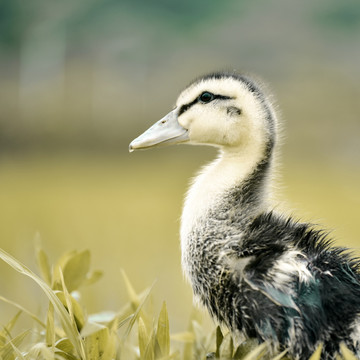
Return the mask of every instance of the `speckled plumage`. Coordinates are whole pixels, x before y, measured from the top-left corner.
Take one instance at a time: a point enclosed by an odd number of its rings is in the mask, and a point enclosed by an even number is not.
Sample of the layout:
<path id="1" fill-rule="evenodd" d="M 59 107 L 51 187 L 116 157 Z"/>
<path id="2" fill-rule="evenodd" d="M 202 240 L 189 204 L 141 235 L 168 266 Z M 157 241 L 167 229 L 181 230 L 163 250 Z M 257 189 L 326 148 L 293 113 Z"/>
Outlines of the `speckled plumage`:
<path id="1" fill-rule="evenodd" d="M 248 77 L 232 73 L 214 73 L 198 79 L 190 85 L 180 96 L 174 111 L 180 124 L 188 133 L 187 143 L 214 145 L 220 147 L 220 157 L 212 164 L 206 167 L 195 180 L 188 193 L 184 206 L 181 231 L 182 261 L 185 274 L 191 283 L 196 299 L 207 308 L 215 320 L 227 326 L 236 336 L 254 337 L 261 341 L 270 341 L 274 350 L 289 349 L 289 354 L 298 359 L 307 359 L 321 342 L 323 342 L 322 359 L 334 359 L 342 341 L 359 357 L 360 353 L 360 286 L 359 263 L 344 249 L 332 246 L 325 233 L 315 229 L 311 225 L 297 222 L 292 219 L 274 212 L 268 198 L 268 184 L 271 179 L 272 167 L 277 136 L 277 119 L 272 105 L 257 83 Z M 209 92 L 214 95 L 210 101 L 202 102 L 201 95 Z"/>
<path id="2" fill-rule="evenodd" d="M 354 342 L 352 338 L 353 326 L 358 321 L 360 292 L 358 269 L 358 264 L 343 249 L 332 247 L 321 232 L 314 230 L 308 225 L 295 222 L 272 213 L 262 213 L 250 219 L 235 216 L 227 219 L 226 224 L 218 226 L 219 219 L 214 208 L 214 217 L 210 216 L 189 235 L 191 239 L 186 261 L 190 263 L 190 277 L 195 295 L 217 321 L 224 324 L 234 332 L 240 331 L 247 337 L 255 337 L 260 341 L 270 340 L 275 349 L 282 350 L 289 347 L 291 355 L 299 359 L 308 359 L 320 341 L 324 342 L 323 359 L 332 359 L 342 340 L 354 352 L 359 351 L 359 338 Z M 273 271 L 276 265 L 285 267 L 282 283 L 277 278 L 281 270 Z M 290 262 L 285 261 L 288 254 Z"/>

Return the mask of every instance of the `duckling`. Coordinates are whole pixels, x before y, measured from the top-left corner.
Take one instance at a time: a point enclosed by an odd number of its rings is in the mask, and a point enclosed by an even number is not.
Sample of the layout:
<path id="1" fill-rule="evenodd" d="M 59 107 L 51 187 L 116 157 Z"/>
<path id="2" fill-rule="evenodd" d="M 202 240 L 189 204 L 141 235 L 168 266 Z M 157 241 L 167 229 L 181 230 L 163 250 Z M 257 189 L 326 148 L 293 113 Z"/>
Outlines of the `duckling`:
<path id="1" fill-rule="evenodd" d="M 215 321 L 226 326 L 235 337 L 257 338 L 259 342 L 269 342 L 273 351 L 287 350 L 294 359 L 308 359 L 316 348 L 323 343 L 321 359 L 335 359 L 342 342 L 360 358 L 360 284 L 359 263 L 345 248 L 335 247 L 324 232 L 314 228 L 311 224 L 301 223 L 285 215 L 277 213 L 271 200 L 270 189 L 278 139 L 278 121 L 274 107 L 262 84 L 246 75 L 229 72 L 217 72 L 198 78 L 182 91 L 173 110 L 141 135 L 130 143 L 130 151 L 174 144 L 210 145 L 219 148 L 219 155 L 215 161 L 203 168 L 189 188 L 184 204 L 180 228 L 182 265 L 186 277 L 191 283 L 195 299 L 206 307 Z"/>

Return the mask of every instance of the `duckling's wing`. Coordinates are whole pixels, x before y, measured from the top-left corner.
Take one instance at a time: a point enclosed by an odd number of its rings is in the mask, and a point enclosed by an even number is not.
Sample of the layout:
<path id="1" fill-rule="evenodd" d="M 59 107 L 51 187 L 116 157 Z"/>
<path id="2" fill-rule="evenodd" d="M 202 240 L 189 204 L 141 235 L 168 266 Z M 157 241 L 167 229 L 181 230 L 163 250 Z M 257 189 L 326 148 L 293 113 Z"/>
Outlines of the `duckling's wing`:
<path id="1" fill-rule="evenodd" d="M 293 292 L 291 287 L 287 286 L 283 286 L 283 288 L 279 289 L 275 287 L 270 283 L 266 282 L 261 283 L 257 283 L 250 278 L 245 275 L 244 280 L 252 289 L 260 292 L 271 300 L 275 304 L 279 306 L 283 306 L 287 308 L 291 308 L 295 310 L 300 314 L 300 311 L 293 298 Z"/>

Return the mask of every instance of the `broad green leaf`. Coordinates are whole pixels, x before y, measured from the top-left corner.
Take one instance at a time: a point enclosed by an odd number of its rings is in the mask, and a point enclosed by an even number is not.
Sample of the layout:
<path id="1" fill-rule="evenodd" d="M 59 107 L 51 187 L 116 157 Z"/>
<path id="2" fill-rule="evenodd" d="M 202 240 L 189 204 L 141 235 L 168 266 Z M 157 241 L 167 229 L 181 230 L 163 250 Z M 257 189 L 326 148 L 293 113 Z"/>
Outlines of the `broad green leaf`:
<path id="1" fill-rule="evenodd" d="M 220 356 L 220 347 L 224 337 L 221 330 L 220 326 L 217 326 L 216 331 L 216 350 L 215 355 L 218 359 Z"/>
<path id="2" fill-rule="evenodd" d="M 82 310 L 76 301 L 70 294 L 66 286 L 62 271 L 63 270 L 59 269 L 60 273 L 60 276 L 63 292 L 60 292 L 57 293 L 58 296 L 62 293 L 64 296 L 66 304 L 66 306 L 63 301 L 62 302 L 64 306 L 65 306 L 69 313 L 71 322 L 73 327 L 75 331 L 80 332 L 82 327 L 84 323 L 83 316 L 81 319 L 82 311 Z M 74 312 L 76 306 L 80 316 L 80 320 L 77 321 Z M 60 296 L 60 300 L 63 300 L 61 298 L 61 294 Z"/>
<path id="3" fill-rule="evenodd" d="M 39 245 L 38 244 L 36 251 L 36 258 L 38 267 L 43 278 L 46 283 L 51 286 L 52 280 L 51 272 L 49 263 L 47 255 Z"/>
<path id="4" fill-rule="evenodd" d="M 0 295 L 0 300 L 7 303 L 12 305 L 28 315 L 39 324 L 42 326 L 40 327 L 46 328 L 46 327 L 45 323 L 40 320 L 37 316 L 26 309 L 20 305 L 13 301 L 7 299 Z M 1 248 L 0 250 L 1 252 Z"/>
<path id="5" fill-rule="evenodd" d="M 55 343 L 55 348 L 62 351 L 63 352 L 70 354 L 72 354 L 74 350 L 74 347 L 70 340 L 67 338 L 63 338 L 59 340 Z"/>
<path id="6" fill-rule="evenodd" d="M 345 360 L 355 360 L 357 359 L 354 354 L 350 351 L 344 343 L 341 343 L 340 346 L 341 353 L 344 359 Z"/>
<path id="7" fill-rule="evenodd" d="M 311 356 L 309 360 L 320 360 L 321 356 L 322 349 L 323 345 L 324 344 L 320 343 L 315 351 Z"/>
<path id="8" fill-rule="evenodd" d="M 162 308 L 159 315 L 156 336 L 157 342 L 158 342 L 162 357 L 168 356 L 170 353 L 170 335 L 169 322 L 167 310 L 165 302 L 163 302 Z"/>
<path id="9" fill-rule="evenodd" d="M 108 328 L 104 325 L 93 322 L 87 321 L 84 326 L 81 332 L 81 336 L 85 338 L 104 329 L 104 328 Z"/>
<path id="10" fill-rule="evenodd" d="M 86 250 L 79 253 L 74 254 L 73 256 L 69 258 L 62 269 L 64 279 L 67 289 L 70 293 L 73 291 L 78 289 L 86 279 L 89 271 L 90 265 L 90 251 Z"/>
<path id="11" fill-rule="evenodd" d="M 59 270 L 64 268 L 66 264 L 69 260 L 70 259 L 78 253 L 76 251 L 72 251 L 62 255 L 57 261 L 55 265 L 54 267 L 53 265 L 53 272 L 52 281 L 53 279 L 52 287 L 55 291 L 61 289 L 61 283 L 60 274 Z"/>
<path id="12" fill-rule="evenodd" d="M 68 313 L 59 299 L 56 295 L 54 291 L 40 278 L 36 275 L 28 268 L 20 262 L 14 258 L 6 252 L 0 248 L 0 258 L 7 263 L 14 269 L 20 273 L 29 277 L 39 285 L 49 299 L 54 305 L 54 309 L 58 315 L 62 324 L 64 330 L 68 337 L 72 342 L 74 344 L 75 350 L 80 359 L 85 359 L 85 355 L 84 346 L 81 338 L 79 334 L 73 326 L 72 321 Z"/>
<path id="13" fill-rule="evenodd" d="M 77 330 L 81 331 L 82 327 L 83 327 L 85 322 L 85 318 L 81 307 L 77 301 L 76 301 L 68 292 L 66 296 L 65 293 L 61 291 L 56 291 L 56 294 L 62 303 L 69 311 L 69 312 L 74 318 Z M 70 310 L 69 308 L 70 305 Z"/>
<path id="14" fill-rule="evenodd" d="M 83 284 L 81 285 L 86 286 L 87 286 L 91 285 L 95 283 L 103 277 L 103 272 L 99 270 L 96 270 L 91 273 L 87 275 L 87 276 L 84 280 Z"/>
<path id="15" fill-rule="evenodd" d="M 90 335 L 85 338 L 86 359 L 91 359 L 97 360 L 95 359 L 100 359 L 102 355 L 106 349 L 108 345 L 110 336 L 109 335 L 109 329 L 103 326 L 101 329 L 96 332 L 94 332 Z"/>
<path id="16" fill-rule="evenodd" d="M 119 318 L 117 317 L 111 321 L 107 326 L 109 330 L 109 336 L 108 343 L 101 357 L 101 360 L 114 360 L 117 356 L 118 345 L 118 341 L 119 337 L 118 338 L 117 330 L 119 326 Z"/>
<path id="17" fill-rule="evenodd" d="M 107 345 L 101 356 L 101 360 L 112 360 L 116 358 L 117 346 L 117 335 L 115 331 L 110 331 L 109 339 L 108 340 Z"/>

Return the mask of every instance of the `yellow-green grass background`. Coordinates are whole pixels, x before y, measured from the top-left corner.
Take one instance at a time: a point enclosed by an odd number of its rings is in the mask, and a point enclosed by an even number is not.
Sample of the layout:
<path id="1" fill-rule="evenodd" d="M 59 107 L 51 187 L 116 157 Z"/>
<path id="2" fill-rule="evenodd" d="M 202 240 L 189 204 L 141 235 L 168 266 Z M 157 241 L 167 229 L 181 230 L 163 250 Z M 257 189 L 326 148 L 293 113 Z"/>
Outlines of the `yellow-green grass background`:
<path id="1" fill-rule="evenodd" d="M 190 178 L 199 166 L 213 157 L 215 152 L 193 147 L 180 146 L 174 149 L 153 150 L 153 154 L 146 152 L 127 154 L 125 148 L 122 156 L 73 154 L 69 155 L 9 155 L 0 157 L 0 235 L 2 247 L 25 263 L 34 268 L 34 240 L 36 233 L 40 234 L 43 247 L 54 261 L 64 251 L 91 249 L 93 266 L 104 271 L 105 275 L 99 283 L 84 291 L 82 300 L 90 312 L 118 309 L 127 301 L 120 275 L 120 268 L 125 269 L 137 290 L 142 290 L 157 280 L 153 292 L 155 307 L 160 306 L 162 300 L 167 300 L 173 330 L 185 329 L 190 314 L 192 299 L 190 287 L 183 280 L 181 267 L 178 230 L 183 196 Z M 309 161 L 294 162 L 289 159 L 282 166 L 283 177 L 279 182 L 279 209 L 288 208 L 289 213 L 302 220 L 310 220 L 322 225 L 326 229 L 333 230 L 331 236 L 336 238 L 336 243 L 357 249 L 359 245 L 358 209 L 360 204 L 359 173 L 354 173 L 351 167 L 332 168 L 328 165 L 316 164 Z M 31 281 L 16 274 L 4 264 L 0 264 L 2 294 L 38 313 L 44 313 L 42 295 Z M 2 323 L 16 310 L 3 303 L 0 309 Z"/>

